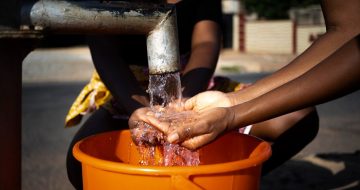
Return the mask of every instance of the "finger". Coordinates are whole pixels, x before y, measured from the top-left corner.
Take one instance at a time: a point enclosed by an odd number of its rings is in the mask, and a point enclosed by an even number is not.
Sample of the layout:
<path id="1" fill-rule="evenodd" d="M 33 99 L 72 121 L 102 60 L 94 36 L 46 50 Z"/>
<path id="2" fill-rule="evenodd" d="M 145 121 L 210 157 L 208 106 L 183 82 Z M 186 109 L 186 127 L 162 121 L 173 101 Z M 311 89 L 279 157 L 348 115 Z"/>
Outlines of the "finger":
<path id="1" fill-rule="evenodd" d="M 179 100 L 175 100 L 175 101 L 169 103 L 167 107 L 169 110 L 169 108 L 174 110 L 175 112 L 179 112 L 184 110 L 184 103 Z"/>
<path id="2" fill-rule="evenodd" d="M 149 123 L 151 118 L 155 118 L 155 113 L 149 109 L 141 109 L 139 110 L 135 110 L 137 111 L 133 113 L 131 119 L 133 120 L 142 121 L 146 123 Z"/>
<path id="3" fill-rule="evenodd" d="M 148 111 L 150 109 L 146 108 L 140 108 L 133 112 L 133 113 L 130 117 L 128 121 L 129 128 L 133 128 L 137 127 L 138 123 L 142 120 L 143 115 L 145 115 Z M 144 122 L 146 122 L 145 120 Z"/>
<path id="4" fill-rule="evenodd" d="M 146 123 L 147 123 L 154 127 L 165 134 L 167 134 L 169 130 L 170 124 L 169 122 L 164 121 L 160 121 L 157 117 L 153 116 L 147 116 L 146 119 Z"/>
<path id="5" fill-rule="evenodd" d="M 169 132 L 167 139 L 168 142 L 173 143 L 182 142 L 190 138 L 194 137 L 208 133 L 208 127 L 205 123 L 201 122 L 194 124 L 194 122 L 192 122 L 182 126 L 176 126 L 174 130 Z"/>
<path id="6" fill-rule="evenodd" d="M 166 132 L 169 125 L 168 123 L 160 121 L 152 110 L 148 109 L 143 109 L 141 110 L 135 110 L 137 111 L 133 113 L 134 117 L 131 117 L 132 122 L 136 122 L 134 123 L 141 121 L 146 123 L 154 127 L 163 132 Z"/>
<path id="7" fill-rule="evenodd" d="M 150 125 L 155 126 L 155 128 L 159 128 L 159 130 L 165 130 L 165 124 L 164 124 L 157 120 L 156 113 L 155 113 L 149 108 L 145 107 L 147 108 L 140 108 L 133 112 L 133 113 L 129 119 L 128 123 L 130 129 L 138 127 L 140 122 L 141 123 L 144 122 Z"/>
<path id="8" fill-rule="evenodd" d="M 181 100 L 181 102 L 185 102 L 189 99 L 191 98 L 189 97 L 182 97 Z"/>
<path id="9" fill-rule="evenodd" d="M 191 150 L 195 150 L 202 147 L 207 144 L 213 141 L 216 138 L 211 134 L 206 134 L 198 136 L 197 136 L 193 138 L 188 139 L 181 143 L 181 146 L 185 147 Z"/>
<path id="10" fill-rule="evenodd" d="M 184 106 L 185 110 L 193 110 L 195 106 L 196 102 L 196 96 L 193 97 L 185 101 Z"/>

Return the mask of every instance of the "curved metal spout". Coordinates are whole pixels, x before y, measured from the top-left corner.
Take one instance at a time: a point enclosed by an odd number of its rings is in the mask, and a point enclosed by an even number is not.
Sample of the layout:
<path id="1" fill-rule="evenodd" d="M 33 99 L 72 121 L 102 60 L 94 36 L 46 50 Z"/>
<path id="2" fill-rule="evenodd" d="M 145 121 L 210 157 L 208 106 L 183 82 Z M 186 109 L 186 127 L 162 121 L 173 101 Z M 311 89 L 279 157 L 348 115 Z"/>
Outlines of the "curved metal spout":
<path id="1" fill-rule="evenodd" d="M 175 72 L 179 70 L 179 51 L 177 33 L 176 13 L 174 5 L 164 5 L 137 3 L 121 2 L 101 3 L 97 1 L 74 2 L 62 1 L 52 1 L 42 0 L 30 5 L 23 7 L 22 16 L 22 24 L 38 30 L 55 32 L 60 33 L 85 34 L 147 34 L 147 47 L 149 70 L 150 74 L 161 74 Z"/>

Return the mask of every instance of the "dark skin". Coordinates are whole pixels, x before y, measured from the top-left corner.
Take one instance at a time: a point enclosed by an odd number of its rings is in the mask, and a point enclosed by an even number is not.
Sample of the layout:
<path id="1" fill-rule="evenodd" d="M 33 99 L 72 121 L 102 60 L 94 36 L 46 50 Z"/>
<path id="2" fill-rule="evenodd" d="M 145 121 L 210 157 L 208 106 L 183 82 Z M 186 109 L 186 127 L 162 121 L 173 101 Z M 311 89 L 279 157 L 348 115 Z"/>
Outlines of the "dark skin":
<path id="1" fill-rule="evenodd" d="M 333 54 L 310 70 L 296 79 L 289 82 L 265 94 L 244 103 L 229 107 L 218 107 L 205 110 L 196 115 L 194 121 L 178 128 L 174 131 L 166 131 L 167 123 L 157 123 L 156 119 L 149 122 L 155 121 L 152 125 L 162 126 L 162 130 L 168 132 L 168 141 L 173 142 L 183 142 L 184 146 L 193 149 L 200 147 L 214 140 L 218 135 L 236 128 L 272 118 L 296 110 L 312 105 L 320 104 L 345 95 L 359 89 L 360 87 L 360 50 L 359 37 L 351 40 Z M 204 92 L 200 96 L 215 97 L 211 92 Z M 190 127 L 191 134 L 186 131 Z M 232 98 L 241 98 L 233 96 Z M 237 101 L 236 99 L 231 101 Z M 187 138 L 194 137 L 191 139 Z"/>
<path id="2" fill-rule="evenodd" d="M 184 86 L 183 95 L 185 97 L 190 97 L 203 91 L 207 89 L 207 85 L 211 78 L 216 67 L 219 55 L 220 49 L 220 43 L 221 37 L 220 26 L 214 22 L 205 20 L 199 22 L 195 25 L 192 37 L 191 49 L 191 53 L 190 57 L 189 62 L 183 72 L 182 83 L 183 88 Z M 195 84 L 194 81 L 198 81 Z"/>
<path id="3" fill-rule="evenodd" d="M 359 42 L 360 36 L 357 37 L 351 40 L 332 55 L 298 78 L 267 93 L 253 100 L 232 108 L 231 109 L 235 112 L 244 114 L 239 114 L 232 119 L 231 125 L 251 123 L 251 120 L 261 120 L 265 118 L 272 117 L 297 109 L 310 105 L 320 104 L 345 95 L 360 89 L 360 46 Z M 275 99 L 275 97 L 285 93 L 288 94 L 281 99 Z M 271 99 L 274 100 L 271 104 L 264 104 L 263 102 Z M 240 118 L 253 118 L 248 121 Z M 312 85 L 309 85 L 308 81 L 312 81 Z M 246 109 L 249 111 L 244 111 Z"/>
<path id="4" fill-rule="evenodd" d="M 277 123 L 276 119 L 283 118 L 287 116 L 276 117 L 284 114 L 289 113 L 285 123 L 291 123 L 311 112 L 311 108 L 305 108 L 341 96 L 359 88 L 359 48 L 356 37 L 360 32 L 360 2 L 356 0 L 345 1 L 335 0 L 322 1 L 322 7 L 326 22 L 327 32 L 317 40 L 303 53 L 286 66 L 273 74 L 257 82 L 244 90 L 227 94 L 211 91 L 202 93 L 188 100 L 185 104 L 186 109 L 198 111 L 193 122 L 178 127 L 175 131 L 169 131 L 169 124 L 159 122 L 145 109 L 136 111 L 130 119 L 140 119 L 150 123 L 167 134 L 169 142 L 181 142 L 183 146 L 193 149 L 198 148 L 212 141 L 227 131 L 258 122 L 265 121 L 254 126 L 250 134 L 266 139 L 275 139 L 292 125 L 284 125 L 274 128 L 264 126 L 272 126 L 268 123 Z M 292 112 L 299 109 L 304 109 L 297 112 Z"/>

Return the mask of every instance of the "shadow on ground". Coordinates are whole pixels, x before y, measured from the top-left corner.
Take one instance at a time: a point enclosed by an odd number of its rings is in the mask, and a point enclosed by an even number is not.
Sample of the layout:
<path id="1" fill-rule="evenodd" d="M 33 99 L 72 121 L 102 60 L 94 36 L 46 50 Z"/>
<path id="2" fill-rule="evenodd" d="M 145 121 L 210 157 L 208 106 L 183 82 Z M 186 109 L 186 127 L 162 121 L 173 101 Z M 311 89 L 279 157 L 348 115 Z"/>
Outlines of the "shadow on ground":
<path id="1" fill-rule="evenodd" d="M 270 173 L 262 179 L 261 186 L 261 190 L 279 190 L 283 189 L 302 190 L 318 189 L 320 190 L 324 189 L 328 190 L 332 189 L 341 190 L 343 189 L 350 190 L 360 189 L 360 152 L 359 150 L 353 153 L 331 153 L 314 155 L 306 157 L 300 160 L 293 160 L 289 161 L 279 168 Z"/>

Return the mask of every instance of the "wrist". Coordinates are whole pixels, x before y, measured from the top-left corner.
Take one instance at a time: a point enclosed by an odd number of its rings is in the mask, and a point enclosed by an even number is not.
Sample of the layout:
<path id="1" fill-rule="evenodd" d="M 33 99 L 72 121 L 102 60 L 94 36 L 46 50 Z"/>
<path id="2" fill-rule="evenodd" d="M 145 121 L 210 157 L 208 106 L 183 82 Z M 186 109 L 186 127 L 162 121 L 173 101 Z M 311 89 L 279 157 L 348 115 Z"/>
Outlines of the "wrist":
<path id="1" fill-rule="evenodd" d="M 232 126 L 236 126 L 236 115 L 234 110 L 233 107 L 229 107 L 224 109 L 227 109 L 228 114 L 226 115 L 227 119 L 226 117 L 227 124 L 226 122 L 226 127 L 225 131 L 231 131 L 234 127 Z"/>
<path id="2" fill-rule="evenodd" d="M 227 93 L 226 95 L 231 105 L 232 106 L 233 106 L 237 105 L 237 101 L 236 94 L 233 92 L 229 92 L 231 93 Z"/>

